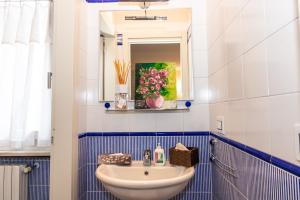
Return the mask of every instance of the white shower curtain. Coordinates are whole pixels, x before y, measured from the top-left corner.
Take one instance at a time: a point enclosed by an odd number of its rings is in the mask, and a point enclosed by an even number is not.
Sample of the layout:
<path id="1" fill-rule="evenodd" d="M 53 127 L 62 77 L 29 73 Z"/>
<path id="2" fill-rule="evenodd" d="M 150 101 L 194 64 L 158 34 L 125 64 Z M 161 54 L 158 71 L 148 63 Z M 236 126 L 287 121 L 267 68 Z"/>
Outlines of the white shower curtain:
<path id="1" fill-rule="evenodd" d="M 43 0 L 0 0 L 0 149 L 21 149 L 30 148 L 36 146 L 50 146 L 51 121 L 51 90 L 47 88 L 47 74 L 51 69 L 51 18 L 52 2 Z"/>

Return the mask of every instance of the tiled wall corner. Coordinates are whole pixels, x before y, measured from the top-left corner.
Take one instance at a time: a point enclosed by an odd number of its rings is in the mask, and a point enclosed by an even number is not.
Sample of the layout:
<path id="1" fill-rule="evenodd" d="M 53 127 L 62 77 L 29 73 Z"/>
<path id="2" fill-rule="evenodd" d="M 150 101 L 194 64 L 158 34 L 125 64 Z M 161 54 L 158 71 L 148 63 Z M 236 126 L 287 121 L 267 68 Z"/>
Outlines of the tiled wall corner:
<path id="1" fill-rule="evenodd" d="M 270 0 L 212 0 L 207 3 L 208 47 L 208 63 L 210 103 L 210 130 L 215 131 L 216 117 L 225 116 L 225 131 L 227 137 L 264 151 L 295 164 L 300 165 L 296 160 L 294 132 L 293 130 L 294 124 L 300 123 L 300 68 L 299 17 L 297 0 L 274 1 Z"/>

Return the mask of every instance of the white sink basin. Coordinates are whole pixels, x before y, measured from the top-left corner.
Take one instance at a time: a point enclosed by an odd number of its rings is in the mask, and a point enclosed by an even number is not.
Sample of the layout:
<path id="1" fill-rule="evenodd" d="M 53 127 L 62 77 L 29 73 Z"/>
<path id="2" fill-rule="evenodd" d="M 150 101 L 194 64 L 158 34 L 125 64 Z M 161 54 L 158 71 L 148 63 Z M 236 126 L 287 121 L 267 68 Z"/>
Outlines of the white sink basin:
<path id="1" fill-rule="evenodd" d="M 96 176 L 102 183 L 106 189 L 110 192 L 116 197 L 122 200 L 166 200 L 171 198 L 181 192 L 185 188 L 189 181 L 193 176 L 195 172 L 194 167 L 187 168 L 178 166 L 172 166 L 168 163 L 162 167 L 158 167 L 154 166 L 148 167 L 143 166 L 142 161 L 133 161 L 132 166 L 100 165 L 96 171 Z"/>

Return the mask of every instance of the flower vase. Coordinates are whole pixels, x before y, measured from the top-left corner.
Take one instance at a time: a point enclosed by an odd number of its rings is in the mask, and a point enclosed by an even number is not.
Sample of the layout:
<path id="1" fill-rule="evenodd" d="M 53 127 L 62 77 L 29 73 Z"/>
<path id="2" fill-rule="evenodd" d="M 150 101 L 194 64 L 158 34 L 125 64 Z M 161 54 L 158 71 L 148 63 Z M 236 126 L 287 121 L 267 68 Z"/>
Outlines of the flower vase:
<path id="1" fill-rule="evenodd" d="M 146 101 L 146 105 L 150 108 L 155 109 L 163 108 L 162 107 L 164 103 L 164 98 L 160 95 L 158 96 L 155 95 L 147 97 L 145 101 Z"/>
<path id="2" fill-rule="evenodd" d="M 122 85 L 118 85 L 116 86 L 115 101 L 115 108 L 119 110 L 124 110 L 128 109 L 128 90 L 127 85 L 120 84 Z"/>

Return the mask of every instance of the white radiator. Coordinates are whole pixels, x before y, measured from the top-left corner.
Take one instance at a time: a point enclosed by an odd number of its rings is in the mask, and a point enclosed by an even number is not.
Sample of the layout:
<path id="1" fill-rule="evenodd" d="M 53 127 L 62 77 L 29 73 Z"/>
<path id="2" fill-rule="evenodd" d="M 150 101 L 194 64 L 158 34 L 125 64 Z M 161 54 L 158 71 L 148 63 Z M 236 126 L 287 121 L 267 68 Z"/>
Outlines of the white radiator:
<path id="1" fill-rule="evenodd" d="M 19 165 L 0 165 L 0 200 L 27 200 L 28 188 L 28 178 L 27 174 L 24 173 L 25 166 Z"/>

